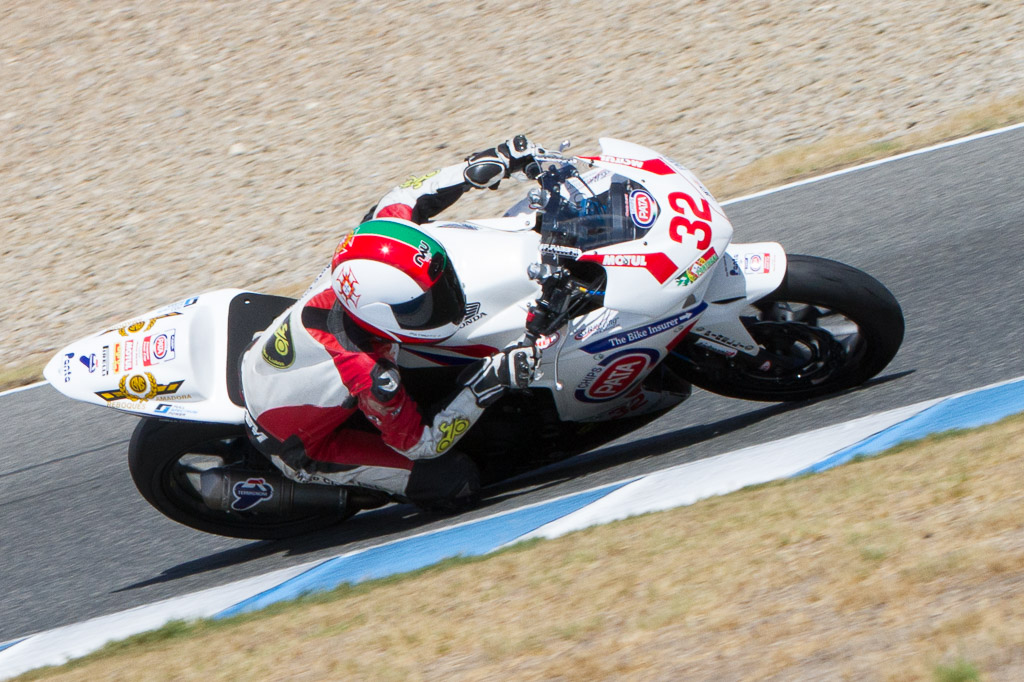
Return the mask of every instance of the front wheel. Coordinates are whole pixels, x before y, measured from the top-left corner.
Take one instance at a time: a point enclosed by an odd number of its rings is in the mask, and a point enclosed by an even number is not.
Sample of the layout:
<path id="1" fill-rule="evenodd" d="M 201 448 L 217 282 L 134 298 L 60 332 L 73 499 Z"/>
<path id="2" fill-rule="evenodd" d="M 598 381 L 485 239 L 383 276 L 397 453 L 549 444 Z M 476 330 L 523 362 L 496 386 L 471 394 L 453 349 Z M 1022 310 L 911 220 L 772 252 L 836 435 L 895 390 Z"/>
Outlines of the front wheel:
<path id="1" fill-rule="evenodd" d="M 142 496 L 161 513 L 175 521 L 204 532 L 244 539 L 274 539 L 290 537 L 324 528 L 351 516 L 355 509 L 307 510 L 302 512 L 264 513 L 258 503 L 246 511 L 214 509 L 208 506 L 202 495 L 202 474 L 212 470 L 262 474 L 267 477 L 279 475 L 272 465 L 251 447 L 240 426 L 208 423 L 143 419 L 135 429 L 129 445 L 129 469 L 134 482 Z"/>
<path id="2" fill-rule="evenodd" d="M 862 271 L 838 262 L 810 256 L 790 255 L 785 278 L 778 289 L 752 305 L 740 319 L 762 350 L 761 361 L 756 364 L 737 356 L 731 358 L 700 346 L 698 337 L 690 335 L 669 358 L 670 365 L 685 379 L 706 390 L 730 397 L 762 401 L 798 401 L 818 397 L 858 385 L 879 373 L 896 354 L 904 334 L 904 321 L 902 311 L 895 297 L 879 282 Z"/>

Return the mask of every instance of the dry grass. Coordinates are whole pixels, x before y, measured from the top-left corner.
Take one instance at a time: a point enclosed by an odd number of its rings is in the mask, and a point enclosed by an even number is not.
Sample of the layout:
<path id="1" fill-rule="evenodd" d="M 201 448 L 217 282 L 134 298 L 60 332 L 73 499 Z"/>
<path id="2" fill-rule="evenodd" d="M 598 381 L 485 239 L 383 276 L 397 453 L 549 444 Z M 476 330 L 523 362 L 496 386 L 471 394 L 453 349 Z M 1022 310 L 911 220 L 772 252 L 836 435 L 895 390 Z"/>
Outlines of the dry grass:
<path id="1" fill-rule="evenodd" d="M 0 391 L 37 382 L 43 379 L 42 373 L 46 363 L 50 358 L 50 353 L 33 353 L 25 356 L 17 365 L 7 368 L 0 368 Z"/>
<path id="2" fill-rule="evenodd" d="M 267 679 L 481 680 L 498 679 L 830 679 L 885 680 L 1021 679 L 1024 674 L 1024 518 L 1021 485 L 1024 417 L 1013 418 L 991 428 L 928 440 L 890 455 L 858 462 L 820 475 L 756 487 L 673 511 L 644 516 L 491 557 L 354 589 L 229 624 L 182 626 L 68 667 L 35 674 L 46 679 L 200 680 Z"/>
<path id="3" fill-rule="evenodd" d="M 895 135 L 879 140 L 878 136 L 864 133 L 835 135 L 815 143 L 804 145 L 793 145 L 766 156 L 736 171 L 710 180 L 705 183 L 724 199 L 735 197 L 816 175 L 887 157 L 976 133 L 995 129 L 1024 121 L 1024 96 L 1017 96 L 995 99 L 964 109 L 937 122 L 901 135 Z"/>

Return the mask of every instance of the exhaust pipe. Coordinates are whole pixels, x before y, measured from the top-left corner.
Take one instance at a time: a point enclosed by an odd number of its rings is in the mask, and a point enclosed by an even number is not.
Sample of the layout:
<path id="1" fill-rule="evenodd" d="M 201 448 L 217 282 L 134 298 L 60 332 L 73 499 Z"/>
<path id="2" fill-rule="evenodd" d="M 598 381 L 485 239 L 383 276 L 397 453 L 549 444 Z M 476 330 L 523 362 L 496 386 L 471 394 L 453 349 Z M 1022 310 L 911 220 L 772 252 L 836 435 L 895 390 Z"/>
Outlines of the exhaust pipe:
<path id="1" fill-rule="evenodd" d="M 224 511 L 254 511 L 275 514 L 284 514 L 297 511 L 336 511 L 341 514 L 346 512 L 349 502 L 347 489 L 343 487 L 314 484 L 298 484 L 282 476 L 262 471 L 244 471 L 214 468 L 205 471 L 200 475 L 201 495 L 206 505 L 212 509 Z"/>

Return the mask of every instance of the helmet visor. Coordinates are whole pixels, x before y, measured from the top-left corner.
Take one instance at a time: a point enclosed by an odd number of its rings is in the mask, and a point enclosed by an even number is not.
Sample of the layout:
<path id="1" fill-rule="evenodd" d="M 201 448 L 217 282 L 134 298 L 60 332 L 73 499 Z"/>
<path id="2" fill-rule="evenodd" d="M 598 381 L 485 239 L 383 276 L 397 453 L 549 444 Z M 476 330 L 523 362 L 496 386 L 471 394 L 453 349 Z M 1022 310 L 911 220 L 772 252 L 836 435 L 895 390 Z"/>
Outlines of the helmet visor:
<path id="1" fill-rule="evenodd" d="M 407 302 L 391 306 L 396 320 L 403 330 L 421 330 L 441 328 L 450 325 L 458 326 L 463 321 L 465 313 L 465 297 L 460 283 L 451 264 L 443 254 L 436 253 L 430 266 L 430 270 L 441 269 L 441 274 L 423 294 Z"/>

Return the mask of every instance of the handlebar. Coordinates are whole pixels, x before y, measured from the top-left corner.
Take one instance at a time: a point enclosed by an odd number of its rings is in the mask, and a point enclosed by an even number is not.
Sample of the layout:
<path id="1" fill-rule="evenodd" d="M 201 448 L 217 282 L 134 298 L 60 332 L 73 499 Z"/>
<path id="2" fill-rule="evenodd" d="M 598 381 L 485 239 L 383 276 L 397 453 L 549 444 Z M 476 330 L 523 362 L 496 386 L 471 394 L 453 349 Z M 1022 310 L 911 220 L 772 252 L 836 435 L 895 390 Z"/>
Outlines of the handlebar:
<path id="1" fill-rule="evenodd" d="M 579 303 L 592 293 L 578 283 L 566 266 L 572 258 L 547 251 L 542 253 L 542 262 L 531 266 L 530 277 L 541 284 L 541 294 L 529 308 L 523 344 L 534 346 L 539 337 L 551 334 L 566 322 Z M 540 209 L 544 217 L 541 222 L 541 243 L 554 243 L 557 238 L 558 215 L 564 203 L 579 208 L 573 201 L 563 196 L 562 187 L 572 178 L 581 178 L 574 162 L 586 160 L 562 154 L 570 145 L 567 139 L 560 146 L 557 152 L 540 149 L 534 156 L 535 173 L 527 166 L 527 177 L 538 182 L 540 189 L 530 191 L 530 207 Z"/>

